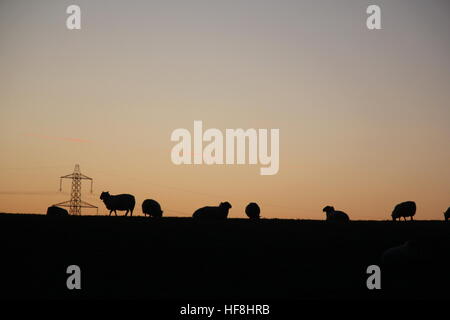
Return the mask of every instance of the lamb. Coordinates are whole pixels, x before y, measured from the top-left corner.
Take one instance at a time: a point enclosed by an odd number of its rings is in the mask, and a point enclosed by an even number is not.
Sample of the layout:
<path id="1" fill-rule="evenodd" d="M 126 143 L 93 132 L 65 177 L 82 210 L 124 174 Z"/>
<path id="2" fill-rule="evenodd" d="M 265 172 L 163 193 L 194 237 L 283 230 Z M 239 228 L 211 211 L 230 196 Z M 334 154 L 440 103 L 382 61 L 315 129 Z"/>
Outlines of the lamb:
<path id="1" fill-rule="evenodd" d="M 117 210 L 122 211 L 126 211 L 125 216 L 127 216 L 129 211 L 131 212 L 130 216 L 132 216 L 135 205 L 135 200 L 134 196 L 129 194 L 111 195 L 107 192 L 102 192 L 100 199 L 104 202 L 107 209 L 110 210 L 110 217 L 113 211 L 117 217 Z"/>
<path id="2" fill-rule="evenodd" d="M 445 213 L 444 211 L 444 215 L 445 221 L 448 221 L 450 217 L 450 206 Z"/>
<path id="3" fill-rule="evenodd" d="M 256 220 L 260 218 L 260 208 L 257 203 L 256 203 L 253 202 L 248 204 L 245 210 L 246 215 L 251 219 L 254 220 Z"/>
<path id="4" fill-rule="evenodd" d="M 67 210 L 56 206 L 50 206 L 52 207 L 48 207 L 47 212 L 47 216 L 67 216 L 69 215 Z"/>
<path id="5" fill-rule="evenodd" d="M 396 205 L 392 213 L 392 218 L 395 222 L 397 218 L 400 220 L 402 216 L 406 222 L 406 217 L 411 217 L 411 220 L 413 220 L 413 216 L 415 215 L 416 211 L 416 206 L 415 202 L 411 201 L 406 201 Z"/>
<path id="6" fill-rule="evenodd" d="M 143 201 L 142 206 L 142 211 L 144 215 L 148 215 L 149 217 L 160 218 L 162 217 L 163 212 L 159 203 L 156 201 L 152 199 L 147 199 Z"/>
<path id="7" fill-rule="evenodd" d="M 219 204 L 221 205 L 215 207 L 211 206 L 203 207 L 198 209 L 194 212 L 193 217 L 196 220 L 226 220 L 228 216 L 229 209 L 233 207 L 232 206 L 229 202 L 223 202 Z"/>
<path id="8" fill-rule="evenodd" d="M 351 220 L 350 219 L 348 215 L 344 212 L 340 211 L 335 211 L 334 207 L 332 206 L 327 206 L 323 208 L 323 212 L 327 213 L 326 214 L 326 220 L 329 221 L 347 222 Z"/>

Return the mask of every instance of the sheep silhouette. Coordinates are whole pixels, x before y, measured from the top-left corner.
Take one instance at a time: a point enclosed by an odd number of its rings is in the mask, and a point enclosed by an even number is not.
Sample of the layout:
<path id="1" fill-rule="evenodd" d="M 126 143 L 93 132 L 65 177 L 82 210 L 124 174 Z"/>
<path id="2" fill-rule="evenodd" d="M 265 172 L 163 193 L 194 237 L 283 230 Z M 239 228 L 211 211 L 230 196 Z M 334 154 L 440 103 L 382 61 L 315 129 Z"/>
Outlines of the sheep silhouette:
<path id="1" fill-rule="evenodd" d="M 386 284 L 389 289 L 407 289 L 407 292 L 413 292 L 410 290 L 416 290 L 423 292 L 438 287 L 447 288 L 449 282 L 448 271 L 449 265 L 448 252 L 450 248 L 449 237 L 427 235 L 425 236 L 417 236 L 405 242 L 401 245 L 389 248 L 382 253 L 381 260 L 381 266 Z"/>
<path id="2" fill-rule="evenodd" d="M 197 209 L 193 214 L 193 219 L 198 220 L 226 220 L 228 216 L 229 210 L 233 206 L 228 202 L 221 202 L 219 206 L 208 206 Z"/>
<path id="3" fill-rule="evenodd" d="M 253 203 L 249 203 L 246 207 L 245 212 L 248 217 L 253 220 L 256 220 L 260 218 L 260 208 L 257 203 L 251 202 Z"/>
<path id="4" fill-rule="evenodd" d="M 444 211 L 444 215 L 445 221 L 448 221 L 450 217 L 450 206 L 445 213 Z"/>
<path id="5" fill-rule="evenodd" d="M 403 267 L 416 261 L 420 260 L 421 256 L 418 243 L 413 240 L 409 240 L 403 244 L 395 247 L 392 247 L 384 251 L 381 258 L 382 265 L 389 267 L 395 266 L 399 266 Z"/>
<path id="6" fill-rule="evenodd" d="M 411 217 L 411 220 L 413 220 L 413 216 L 415 215 L 416 211 L 416 203 L 413 201 L 407 201 L 396 205 L 391 215 L 393 220 L 396 221 L 397 217 L 400 221 L 402 216 L 406 222 L 406 217 Z"/>
<path id="7" fill-rule="evenodd" d="M 142 211 L 144 215 L 148 215 L 149 217 L 160 218 L 162 217 L 163 212 L 159 203 L 156 201 L 152 199 L 147 199 L 143 201 L 142 206 Z"/>
<path id="8" fill-rule="evenodd" d="M 326 214 L 326 220 L 329 221 L 347 222 L 351 220 L 350 219 L 348 215 L 345 212 L 341 211 L 336 211 L 333 206 L 327 206 L 323 208 L 323 212 L 327 213 Z"/>
<path id="9" fill-rule="evenodd" d="M 419 249 L 416 242 L 409 240 L 402 244 L 394 247 L 389 248 L 382 253 L 381 258 L 381 268 L 383 272 L 384 283 L 385 289 L 391 290 L 389 289 L 403 290 L 408 289 L 412 286 L 411 279 L 414 279 L 414 274 L 421 257 L 420 256 Z"/>
<path id="10" fill-rule="evenodd" d="M 66 209 L 55 206 L 50 206 L 52 207 L 48 207 L 47 212 L 47 216 L 67 216 L 69 215 L 67 210 Z"/>
<path id="11" fill-rule="evenodd" d="M 135 206 L 135 200 L 134 196 L 129 194 L 111 195 L 107 192 L 102 192 L 100 198 L 104 203 L 107 209 L 110 210 L 110 217 L 113 211 L 117 217 L 117 210 L 122 211 L 126 211 L 125 216 L 127 216 L 129 211 L 131 213 L 130 215 L 131 217 Z"/>

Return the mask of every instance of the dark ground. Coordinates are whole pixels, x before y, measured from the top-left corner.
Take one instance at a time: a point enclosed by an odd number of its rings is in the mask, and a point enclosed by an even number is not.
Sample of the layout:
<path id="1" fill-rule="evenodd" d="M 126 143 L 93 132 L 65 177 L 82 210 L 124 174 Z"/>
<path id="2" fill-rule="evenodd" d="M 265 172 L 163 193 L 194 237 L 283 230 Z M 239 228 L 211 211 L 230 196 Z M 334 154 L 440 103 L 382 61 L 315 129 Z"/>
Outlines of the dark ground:
<path id="1" fill-rule="evenodd" d="M 221 222 L 195 222 L 188 218 L 164 218 L 157 220 L 141 217 L 49 217 L 42 215 L 22 215 L 0 214 L 1 271 L 0 276 L 0 297 L 19 298 L 137 298 L 164 299 L 303 299 L 332 298 L 376 299 L 396 298 L 450 298 L 449 240 L 450 236 L 450 224 L 443 221 L 394 222 L 390 221 L 356 221 L 346 224 L 327 223 L 323 221 L 291 220 L 269 220 L 253 221 L 241 219 L 231 219 Z M 438 244 L 430 261 L 392 272 L 382 268 L 382 290 L 368 290 L 366 286 L 366 268 L 373 264 L 380 265 L 380 257 L 383 251 L 413 238 Z M 66 286 L 66 268 L 73 264 L 81 267 L 82 289 L 69 291 Z"/>

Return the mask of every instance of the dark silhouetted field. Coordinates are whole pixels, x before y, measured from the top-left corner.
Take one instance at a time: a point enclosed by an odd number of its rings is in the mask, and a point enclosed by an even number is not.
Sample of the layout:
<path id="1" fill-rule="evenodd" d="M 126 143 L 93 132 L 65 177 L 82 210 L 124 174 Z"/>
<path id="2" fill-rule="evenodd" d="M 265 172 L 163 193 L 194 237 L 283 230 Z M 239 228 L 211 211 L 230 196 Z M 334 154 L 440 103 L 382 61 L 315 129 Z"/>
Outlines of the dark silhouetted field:
<path id="1" fill-rule="evenodd" d="M 448 243 L 450 234 L 450 224 L 440 221 L 393 222 L 389 221 L 356 221 L 346 224 L 331 224 L 324 221 L 289 220 L 262 220 L 232 219 L 222 222 L 196 222 L 189 218 L 164 218 L 160 220 L 138 217 L 134 218 L 97 216 L 54 218 L 41 215 L 22 215 L 0 214 L 1 260 L 1 297 L 79 298 L 221 299 L 288 299 L 343 298 L 372 299 L 416 297 L 421 298 L 450 298 L 450 279 Z M 445 244 L 434 249 L 434 258 L 401 274 L 382 273 L 382 291 L 369 291 L 366 286 L 366 266 L 379 263 L 382 251 L 413 239 L 432 239 L 432 243 Z M 69 291 L 66 287 L 66 267 L 73 264 L 80 266 L 82 275 L 82 290 Z"/>

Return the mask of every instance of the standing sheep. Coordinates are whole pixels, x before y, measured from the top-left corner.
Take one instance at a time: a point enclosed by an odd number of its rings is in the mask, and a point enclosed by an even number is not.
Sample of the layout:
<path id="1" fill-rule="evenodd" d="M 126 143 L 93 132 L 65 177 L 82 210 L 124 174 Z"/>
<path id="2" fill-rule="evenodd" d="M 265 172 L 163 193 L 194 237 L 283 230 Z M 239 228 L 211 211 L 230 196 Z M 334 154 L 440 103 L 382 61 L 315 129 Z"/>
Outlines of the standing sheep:
<path id="1" fill-rule="evenodd" d="M 193 215 L 193 218 L 197 220 L 226 220 L 228 216 L 229 209 L 232 208 L 231 204 L 228 202 L 223 202 L 218 206 L 214 206 L 216 207 L 211 206 L 203 207 L 196 210 Z"/>
<path id="2" fill-rule="evenodd" d="M 111 195 L 107 192 L 102 192 L 100 199 L 104 202 L 107 209 L 110 210 L 110 217 L 113 211 L 117 217 L 117 210 L 122 211 L 126 211 L 125 216 L 127 216 L 129 211 L 132 213 L 130 215 L 131 217 L 135 206 L 135 200 L 134 196 L 129 194 Z"/>
<path id="3" fill-rule="evenodd" d="M 246 215 L 251 219 L 254 220 L 256 220 L 260 218 L 260 208 L 257 203 L 256 203 L 253 202 L 248 204 L 245 210 Z"/>
<path id="4" fill-rule="evenodd" d="M 445 213 L 444 211 L 444 215 L 445 221 L 448 221 L 450 217 L 450 206 Z"/>
<path id="5" fill-rule="evenodd" d="M 416 211 L 416 203 L 412 201 L 406 201 L 396 205 L 392 213 L 392 218 L 395 222 L 397 218 L 400 220 L 402 216 L 406 222 L 406 217 L 411 217 L 411 220 L 413 220 L 413 216 L 415 215 Z"/>
<path id="6" fill-rule="evenodd" d="M 159 203 L 156 201 L 152 199 L 147 199 L 143 201 L 142 206 L 142 211 L 144 215 L 149 215 L 149 217 L 160 218 L 162 217 L 163 212 Z"/>
<path id="7" fill-rule="evenodd" d="M 323 208 L 323 212 L 327 213 L 326 214 L 326 220 L 329 221 L 333 221 L 346 222 L 350 221 L 350 219 L 348 215 L 344 212 L 340 211 L 335 211 L 334 207 L 332 206 L 327 206 Z"/>

